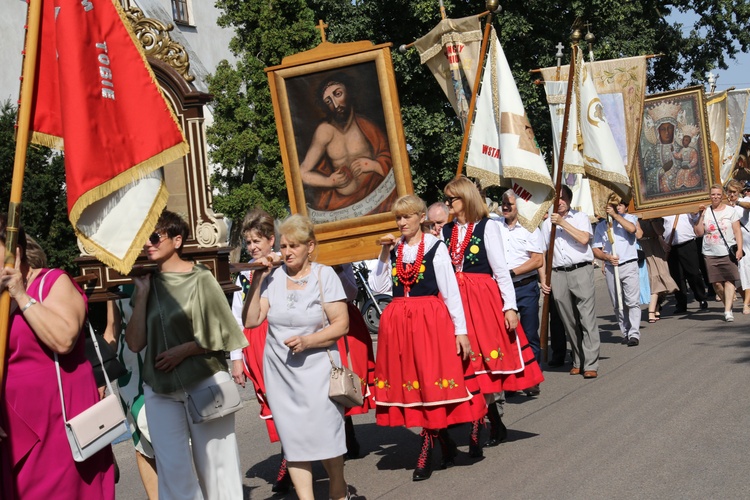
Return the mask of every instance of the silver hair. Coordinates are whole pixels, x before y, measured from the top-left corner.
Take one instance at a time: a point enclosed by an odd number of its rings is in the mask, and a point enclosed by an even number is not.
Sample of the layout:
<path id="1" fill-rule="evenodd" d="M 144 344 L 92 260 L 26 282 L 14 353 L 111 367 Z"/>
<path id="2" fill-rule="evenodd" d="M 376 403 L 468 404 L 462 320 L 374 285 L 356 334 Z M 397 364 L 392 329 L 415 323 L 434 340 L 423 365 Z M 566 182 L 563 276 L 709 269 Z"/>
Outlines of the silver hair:
<path id="1" fill-rule="evenodd" d="M 438 208 L 444 212 L 447 217 L 450 213 L 449 209 L 445 203 L 439 202 L 435 202 L 428 207 L 427 212 L 427 218 L 429 221 L 429 212 L 434 208 Z"/>

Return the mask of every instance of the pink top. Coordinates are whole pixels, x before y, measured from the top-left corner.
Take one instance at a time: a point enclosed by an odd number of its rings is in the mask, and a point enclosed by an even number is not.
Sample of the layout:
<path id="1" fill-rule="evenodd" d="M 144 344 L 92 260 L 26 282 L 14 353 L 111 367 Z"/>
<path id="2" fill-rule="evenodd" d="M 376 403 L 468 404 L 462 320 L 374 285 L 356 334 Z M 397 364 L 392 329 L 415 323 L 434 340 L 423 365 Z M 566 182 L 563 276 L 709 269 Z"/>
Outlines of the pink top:
<path id="1" fill-rule="evenodd" d="M 36 336 L 17 308 L 11 315 L 9 341 L 6 362 L 7 369 L 3 397 L 0 401 L 1 426 L 9 436 L 0 445 L 2 453 L 2 477 L 0 497 L 5 499 L 26 498 L 50 498 L 63 491 L 68 498 L 113 499 L 115 494 L 113 462 L 111 448 L 106 448 L 81 464 L 75 464 L 67 439 L 63 420 L 53 354 Z M 85 358 L 83 339 L 80 335 L 74 349 L 68 354 L 59 356 L 62 383 L 68 419 L 98 402 L 98 394 L 91 366 Z M 40 301 L 39 287 L 45 274 L 43 297 L 47 296 L 54 283 L 64 272 L 57 269 L 49 270 L 43 269 L 29 287 L 27 294 Z"/>

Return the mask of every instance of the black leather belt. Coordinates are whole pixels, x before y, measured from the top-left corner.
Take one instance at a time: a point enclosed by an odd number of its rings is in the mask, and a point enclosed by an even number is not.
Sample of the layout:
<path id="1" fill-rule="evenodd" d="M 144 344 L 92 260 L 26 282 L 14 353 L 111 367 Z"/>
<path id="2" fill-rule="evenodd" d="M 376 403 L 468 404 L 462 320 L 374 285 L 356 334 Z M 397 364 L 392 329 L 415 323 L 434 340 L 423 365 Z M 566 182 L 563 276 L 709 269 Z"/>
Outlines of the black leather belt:
<path id="1" fill-rule="evenodd" d="M 621 262 L 618 264 L 620 266 L 634 262 L 636 262 L 639 260 L 636 258 L 628 260 L 627 261 Z"/>
<path id="2" fill-rule="evenodd" d="M 515 282 L 512 283 L 515 288 L 523 286 L 537 280 L 537 274 L 530 276 Z"/>
<path id="3" fill-rule="evenodd" d="M 575 264 L 574 264 L 570 266 L 562 266 L 553 268 L 554 271 L 558 271 L 567 272 L 592 264 L 589 262 L 583 262 Z"/>

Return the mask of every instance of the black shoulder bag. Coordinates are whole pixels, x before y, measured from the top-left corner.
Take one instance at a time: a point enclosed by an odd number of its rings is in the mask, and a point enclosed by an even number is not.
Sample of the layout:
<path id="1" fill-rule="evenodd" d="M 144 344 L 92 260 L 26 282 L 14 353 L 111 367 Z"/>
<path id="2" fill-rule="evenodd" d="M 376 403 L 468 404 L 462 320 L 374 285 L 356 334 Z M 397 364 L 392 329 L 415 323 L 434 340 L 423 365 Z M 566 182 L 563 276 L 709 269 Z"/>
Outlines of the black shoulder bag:
<path id="1" fill-rule="evenodd" d="M 729 258 L 733 263 L 738 264 L 738 260 L 736 256 L 737 251 L 737 247 L 738 247 L 736 243 L 731 246 L 728 245 L 726 240 L 721 229 L 712 207 L 710 207 L 713 217 L 715 221 L 720 234 L 728 250 L 728 254 Z M 740 258 L 744 257 L 744 249 L 742 255 Z"/>

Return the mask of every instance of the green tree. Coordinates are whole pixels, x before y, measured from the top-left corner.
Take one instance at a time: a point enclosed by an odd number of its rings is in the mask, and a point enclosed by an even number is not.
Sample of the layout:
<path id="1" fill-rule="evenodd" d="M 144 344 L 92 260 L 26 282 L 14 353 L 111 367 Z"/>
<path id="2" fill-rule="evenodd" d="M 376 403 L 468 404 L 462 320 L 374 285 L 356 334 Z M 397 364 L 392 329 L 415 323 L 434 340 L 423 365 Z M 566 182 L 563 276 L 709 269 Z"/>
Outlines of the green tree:
<path id="1" fill-rule="evenodd" d="M 240 0 L 218 0 L 217 5 L 223 12 L 218 21 L 219 25 L 236 29 L 229 48 L 239 61 L 233 66 L 225 61 L 220 64 L 209 82 L 209 91 L 215 96 L 214 107 L 215 123 L 207 130 L 207 140 L 211 146 L 210 157 L 218 168 L 212 177 L 218 192 L 214 199 L 214 208 L 235 221 L 231 237 L 232 242 L 239 242 L 239 226 L 247 209 L 259 207 L 280 218 L 288 213 L 288 203 L 269 87 L 264 67 L 280 64 L 283 57 L 315 46 L 315 32 L 312 12 L 302 0 L 260 2 Z"/>
<path id="2" fill-rule="evenodd" d="M 35 238 L 46 252 L 49 266 L 62 268 L 74 274 L 78 273 L 74 260 L 80 254 L 74 232 L 67 216 L 64 162 L 63 155 L 44 147 L 32 146 L 28 148 L 21 207 L 21 222 L 27 233 Z M 16 107 L 6 100 L 0 107 L 0 206 L 0 210 L 7 211 L 9 201 L 16 144 L 15 136 Z"/>
<path id="3" fill-rule="evenodd" d="M 394 43 L 392 54 L 415 191 L 429 202 L 439 198 L 442 186 L 455 174 L 462 136 L 461 126 L 439 87 L 413 48 L 402 54 L 396 48 L 425 34 L 441 19 L 437 0 L 307 0 L 270 0 L 266 2 L 245 2 L 238 0 L 219 0 L 218 7 L 224 11 L 223 24 L 238 30 L 231 47 L 239 60 L 236 69 L 224 64 L 217 73 L 211 90 L 217 97 L 216 123 L 209 136 L 213 148 L 212 159 L 221 165 L 223 175 L 216 178 L 223 191 L 219 204 L 232 197 L 237 186 L 250 182 L 269 202 L 285 200 L 278 150 L 267 83 L 262 67 L 276 65 L 284 55 L 310 49 L 319 39 L 312 20 L 323 19 L 328 25 L 328 41 L 339 43 L 360 40 Z M 651 60 L 648 79 L 650 93 L 702 82 L 704 73 L 717 67 L 725 69 L 737 53 L 750 51 L 750 33 L 746 21 L 750 16 L 750 4 L 744 0 L 664 0 L 626 1 L 598 0 L 550 2 L 546 0 L 529 0 L 522 2 L 500 2 L 504 10 L 493 20 L 541 147 L 548 152 L 551 147 L 549 118 L 543 89 L 533 81 L 539 76 L 528 74 L 531 69 L 554 65 L 557 42 L 569 43 L 570 29 L 577 17 L 589 23 L 597 38 L 593 51 L 598 60 L 648 54 L 664 54 Z M 445 0 L 446 15 L 455 18 L 477 14 L 486 8 L 481 1 Z M 667 19 L 671 13 L 698 13 L 694 26 L 684 27 Z M 279 182 L 270 186 L 266 184 L 270 178 Z M 242 139 L 245 134 L 259 140 Z M 224 153 L 229 148 L 235 155 Z M 571 57 L 568 49 L 565 62 Z"/>

